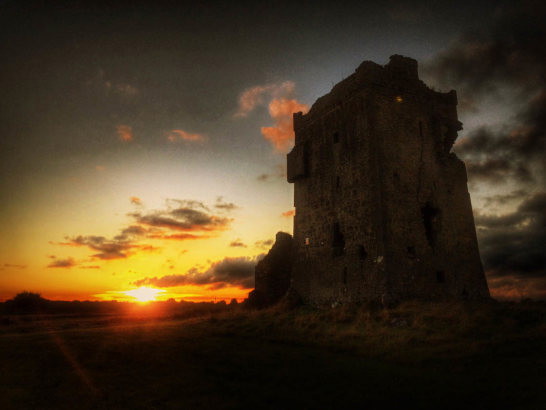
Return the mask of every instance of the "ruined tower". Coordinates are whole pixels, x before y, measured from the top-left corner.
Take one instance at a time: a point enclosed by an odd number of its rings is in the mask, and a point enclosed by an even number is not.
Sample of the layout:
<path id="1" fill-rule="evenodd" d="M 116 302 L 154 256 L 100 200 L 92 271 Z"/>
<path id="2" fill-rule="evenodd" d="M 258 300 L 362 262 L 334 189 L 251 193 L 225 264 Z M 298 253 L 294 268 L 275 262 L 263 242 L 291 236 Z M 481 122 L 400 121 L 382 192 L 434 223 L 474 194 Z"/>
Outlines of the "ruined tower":
<path id="1" fill-rule="evenodd" d="M 464 164 L 451 150 L 461 126 L 457 118 L 457 99 L 455 91 L 444 93 L 434 91 L 419 80 L 416 60 L 394 54 L 385 67 L 369 61 L 363 62 L 353 74 L 336 85 L 330 93 L 318 99 L 307 114 L 294 113 L 295 146 L 288 155 L 288 181 L 294 183 L 294 201 L 295 205 L 292 286 L 307 303 L 380 301 L 386 303 L 412 298 L 445 299 L 450 297 L 469 299 L 488 297 L 489 293 L 479 254 Z"/>

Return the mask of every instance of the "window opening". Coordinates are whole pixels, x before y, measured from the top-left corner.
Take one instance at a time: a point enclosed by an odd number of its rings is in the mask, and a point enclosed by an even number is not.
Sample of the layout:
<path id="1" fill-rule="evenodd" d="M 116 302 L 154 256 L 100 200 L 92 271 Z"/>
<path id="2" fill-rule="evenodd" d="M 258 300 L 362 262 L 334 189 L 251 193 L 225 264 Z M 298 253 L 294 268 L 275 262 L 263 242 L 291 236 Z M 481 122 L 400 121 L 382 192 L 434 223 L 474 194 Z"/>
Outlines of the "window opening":
<path id="1" fill-rule="evenodd" d="M 344 237 L 342 233 L 340 228 L 340 224 L 336 221 L 333 226 L 333 237 L 332 241 L 333 255 L 334 257 L 343 255 L 344 251 L 345 243 Z"/>
<path id="2" fill-rule="evenodd" d="M 436 274 L 436 279 L 438 283 L 445 283 L 446 279 L 445 276 L 445 272 L 443 271 L 437 271 Z"/>
<path id="3" fill-rule="evenodd" d="M 368 255 L 366 250 L 364 246 L 362 245 L 358 245 L 358 251 L 359 259 L 362 261 L 366 260 L 366 259 Z"/>
<path id="4" fill-rule="evenodd" d="M 435 247 L 437 239 L 437 235 L 439 214 L 439 210 L 431 205 L 430 203 L 427 203 L 421 210 L 422 213 L 423 223 L 427 240 L 430 246 L 433 248 Z"/>

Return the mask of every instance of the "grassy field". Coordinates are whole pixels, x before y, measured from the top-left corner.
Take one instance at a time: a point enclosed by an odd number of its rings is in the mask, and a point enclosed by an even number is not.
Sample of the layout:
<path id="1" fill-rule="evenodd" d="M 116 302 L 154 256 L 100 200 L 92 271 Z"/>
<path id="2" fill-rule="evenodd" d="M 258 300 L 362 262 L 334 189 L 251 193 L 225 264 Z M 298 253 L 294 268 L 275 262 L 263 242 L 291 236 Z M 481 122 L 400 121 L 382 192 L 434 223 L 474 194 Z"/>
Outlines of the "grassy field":
<path id="1" fill-rule="evenodd" d="M 143 409 L 148 408 L 209 409 L 253 408 L 257 409 L 318 408 L 386 409 L 390 408 L 457 409 L 542 409 L 546 400 L 546 305 L 530 303 L 477 305 L 408 303 L 391 310 L 369 310 L 346 307 L 324 310 L 309 309 L 249 311 L 233 307 L 199 317 L 183 318 L 171 315 L 153 316 L 143 309 L 130 314 L 77 317 L 68 315 L 33 316 L 25 315 L 2 316 L 0 331 L 0 409 L 58 408 L 63 409 Z"/>

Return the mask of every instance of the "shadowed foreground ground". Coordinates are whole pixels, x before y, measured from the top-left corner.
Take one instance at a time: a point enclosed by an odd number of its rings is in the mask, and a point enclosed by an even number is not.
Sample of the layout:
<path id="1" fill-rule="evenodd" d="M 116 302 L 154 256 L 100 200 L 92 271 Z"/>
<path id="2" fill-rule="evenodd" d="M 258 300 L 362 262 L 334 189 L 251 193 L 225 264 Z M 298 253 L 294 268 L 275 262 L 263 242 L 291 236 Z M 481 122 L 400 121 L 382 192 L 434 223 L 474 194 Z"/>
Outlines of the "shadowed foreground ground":
<path id="1" fill-rule="evenodd" d="M 90 318 L 44 317 L 26 321 L 16 317 L 5 318 L 0 333 L 0 408 L 131 408 L 333 408 L 409 408 L 462 409 L 541 408 L 546 399 L 546 349 L 544 306 L 517 309 L 493 307 L 476 310 L 458 306 L 427 307 L 411 306 L 396 310 L 372 312 L 351 309 L 247 312 L 236 309 L 211 316 L 191 319 L 98 317 Z"/>

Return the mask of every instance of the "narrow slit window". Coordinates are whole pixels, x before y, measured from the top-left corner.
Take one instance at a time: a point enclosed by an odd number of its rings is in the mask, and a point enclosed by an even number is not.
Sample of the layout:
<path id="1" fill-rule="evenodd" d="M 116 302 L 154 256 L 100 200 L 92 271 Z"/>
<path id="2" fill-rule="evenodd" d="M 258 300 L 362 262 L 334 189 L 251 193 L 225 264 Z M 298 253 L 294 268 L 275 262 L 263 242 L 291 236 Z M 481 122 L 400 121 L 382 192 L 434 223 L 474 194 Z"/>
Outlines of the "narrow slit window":
<path id="1" fill-rule="evenodd" d="M 445 272 L 443 271 L 437 271 L 436 274 L 436 279 L 437 283 L 445 283 L 446 279 L 445 276 Z"/>
<path id="2" fill-rule="evenodd" d="M 429 244 L 432 248 L 435 248 L 438 233 L 439 225 L 439 210 L 431 205 L 432 204 L 428 203 L 421 209 L 422 215 L 424 228 L 426 237 Z"/>
<path id="3" fill-rule="evenodd" d="M 343 255 L 345 246 L 345 243 L 344 236 L 341 231 L 340 224 L 336 221 L 333 226 L 333 231 L 332 246 L 333 256 L 335 257 Z"/>
<path id="4" fill-rule="evenodd" d="M 358 254 L 360 261 L 365 261 L 368 255 L 366 250 L 364 246 L 363 245 L 359 245 L 358 248 Z"/>

